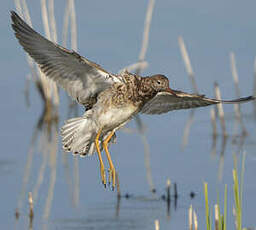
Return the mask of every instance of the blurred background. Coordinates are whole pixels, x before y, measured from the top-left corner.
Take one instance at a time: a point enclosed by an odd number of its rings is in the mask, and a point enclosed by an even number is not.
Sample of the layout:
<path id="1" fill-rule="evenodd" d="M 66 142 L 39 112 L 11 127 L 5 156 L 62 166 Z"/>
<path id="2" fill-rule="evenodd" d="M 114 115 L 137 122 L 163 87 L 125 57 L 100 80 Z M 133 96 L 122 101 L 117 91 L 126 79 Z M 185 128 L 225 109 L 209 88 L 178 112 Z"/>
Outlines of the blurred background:
<path id="1" fill-rule="evenodd" d="M 58 91 L 52 83 L 46 82 L 44 76 L 40 76 L 35 65 L 29 61 L 15 37 L 11 28 L 10 10 L 15 10 L 28 19 L 28 11 L 35 30 L 64 45 L 77 51 L 83 56 L 99 64 L 108 71 L 115 73 L 128 66 L 137 63 L 131 70 L 144 76 L 160 73 L 168 76 L 171 88 L 203 94 L 215 98 L 214 82 L 218 82 L 222 98 L 227 99 L 254 94 L 256 73 L 255 54 L 256 29 L 255 1 L 238 2 L 229 0 L 208 2 L 200 0 L 146 1 L 119 1 L 115 0 L 101 1 L 68 0 L 42 1 L 23 0 L 5 1 L 1 2 L 0 15 L 1 41 L 0 45 L 1 81 L 0 85 L 1 129 L 0 178 L 1 184 L 0 229 L 156 229 L 155 220 L 159 221 L 160 229 L 189 229 L 189 208 L 191 204 L 196 212 L 200 229 L 206 229 L 205 214 L 204 181 L 208 183 L 208 193 L 211 210 L 218 201 L 222 204 L 224 199 L 224 185 L 227 184 L 227 220 L 228 230 L 235 227 L 232 168 L 234 168 L 234 154 L 237 160 L 239 180 L 243 155 L 246 153 L 243 182 L 242 225 L 247 228 L 255 228 L 256 192 L 255 176 L 256 170 L 255 104 L 251 103 L 244 104 L 239 107 L 228 105 L 223 106 L 224 112 L 225 129 L 220 121 L 222 115 L 221 108 L 200 108 L 192 111 L 186 110 L 176 111 L 159 116 L 150 116 L 142 115 L 124 129 L 117 132 L 117 143 L 109 148 L 118 174 L 120 191 L 111 191 L 110 187 L 104 188 L 101 183 L 97 156 L 78 158 L 62 151 L 59 129 L 67 118 L 80 115 L 85 111 L 82 107 L 74 105 L 62 89 Z M 171 201 L 169 202 L 166 184 L 170 178 Z M 47 36 L 46 11 L 49 24 Z M 33 219 L 29 213 L 33 205 Z M 33 202 L 29 204 L 29 194 Z M 56 34 L 54 19 L 56 19 Z"/>

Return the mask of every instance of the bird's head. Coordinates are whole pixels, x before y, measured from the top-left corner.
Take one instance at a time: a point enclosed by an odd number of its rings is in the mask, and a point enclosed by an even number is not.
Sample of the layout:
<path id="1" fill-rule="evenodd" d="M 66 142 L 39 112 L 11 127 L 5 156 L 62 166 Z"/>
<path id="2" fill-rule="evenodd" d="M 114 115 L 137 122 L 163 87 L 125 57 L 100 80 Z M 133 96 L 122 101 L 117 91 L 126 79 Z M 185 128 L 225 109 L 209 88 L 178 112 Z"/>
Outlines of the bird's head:
<path id="1" fill-rule="evenodd" d="M 150 77 L 151 82 L 151 86 L 155 92 L 168 92 L 174 95 L 176 94 L 170 89 L 169 84 L 169 80 L 166 76 L 159 74 L 156 75 L 154 75 Z"/>

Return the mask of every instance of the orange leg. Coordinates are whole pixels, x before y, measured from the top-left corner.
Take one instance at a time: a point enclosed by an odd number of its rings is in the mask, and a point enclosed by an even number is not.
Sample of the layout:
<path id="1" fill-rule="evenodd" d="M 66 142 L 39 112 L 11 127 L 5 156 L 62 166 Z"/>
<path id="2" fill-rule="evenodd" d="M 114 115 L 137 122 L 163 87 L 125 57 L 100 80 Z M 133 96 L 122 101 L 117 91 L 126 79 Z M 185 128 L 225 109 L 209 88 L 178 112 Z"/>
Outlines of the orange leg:
<path id="1" fill-rule="evenodd" d="M 102 158 L 99 145 L 99 139 L 102 129 L 100 129 L 95 139 L 95 144 L 98 155 L 98 156 L 100 163 L 100 170 L 102 182 L 106 188 L 106 177 L 104 168 L 104 164 Z"/>
<path id="2" fill-rule="evenodd" d="M 114 131 L 111 131 L 111 132 L 107 138 L 103 141 L 103 147 L 106 153 L 107 158 L 109 163 L 110 168 L 109 169 L 109 182 L 110 184 L 112 180 L 112 188 L 114 191 L 116 180 L 116 172 L 111 158 L 110 154 L 108 150 L 108 143 L 113 135 L 114 135 Z"/>

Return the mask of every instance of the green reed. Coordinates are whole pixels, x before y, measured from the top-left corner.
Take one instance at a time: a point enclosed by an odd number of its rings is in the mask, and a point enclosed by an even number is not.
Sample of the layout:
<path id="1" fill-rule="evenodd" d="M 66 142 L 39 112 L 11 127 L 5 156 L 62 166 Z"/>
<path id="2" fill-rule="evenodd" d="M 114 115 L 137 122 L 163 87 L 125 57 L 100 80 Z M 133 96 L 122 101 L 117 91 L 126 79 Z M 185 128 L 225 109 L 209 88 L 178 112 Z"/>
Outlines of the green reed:
<path id="1" fill-rule="evenodd" d="M 214 227 L 214 230 L 226 230 L 227 228 L 227 210 L 228 212 L 227 203 L 227 185 L 225 185 L 224 196 L 224 212 L 222 215 L 220 211 L 221 204 L 220 206 L 219 195 L 218 193 L 217 199 L 217 203 L 214 207 L 215 214 L 214 217 L 214 226 L 212 224 L 212 214 L 209 203 L 208 192 L 208 184 L 204 182 L 205 207 L 205 211 L 206 223 L 207 230 L 212 230 L 213 228 Z M 236 230 L 244 230 L 247 228 L 242 228 L 242 206 L 243 186 L 244 180 L 245 162 L 245 158 L 246 154 L 244 153 L 243 155 L 241 172 L 240 177 L 240 185 L 239 182 L 237 164 L 237 159 L 235 155 L 234 156 L 234 168 L 232 172 L 233 176 L 233 185 L 234 205 L 234 213 Z"/>

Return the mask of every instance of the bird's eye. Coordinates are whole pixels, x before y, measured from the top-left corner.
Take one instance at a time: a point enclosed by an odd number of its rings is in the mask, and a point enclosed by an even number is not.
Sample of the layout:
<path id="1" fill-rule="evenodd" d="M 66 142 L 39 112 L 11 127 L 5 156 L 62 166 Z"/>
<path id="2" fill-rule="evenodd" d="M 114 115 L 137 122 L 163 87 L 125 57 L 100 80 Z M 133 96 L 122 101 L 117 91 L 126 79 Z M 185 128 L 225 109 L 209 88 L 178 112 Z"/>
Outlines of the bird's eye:
<path id="1" fill-rule="evenodd" d="M 161 81 L 159 80 L 157 82 L 159 86 L 161 83 Z"/>

